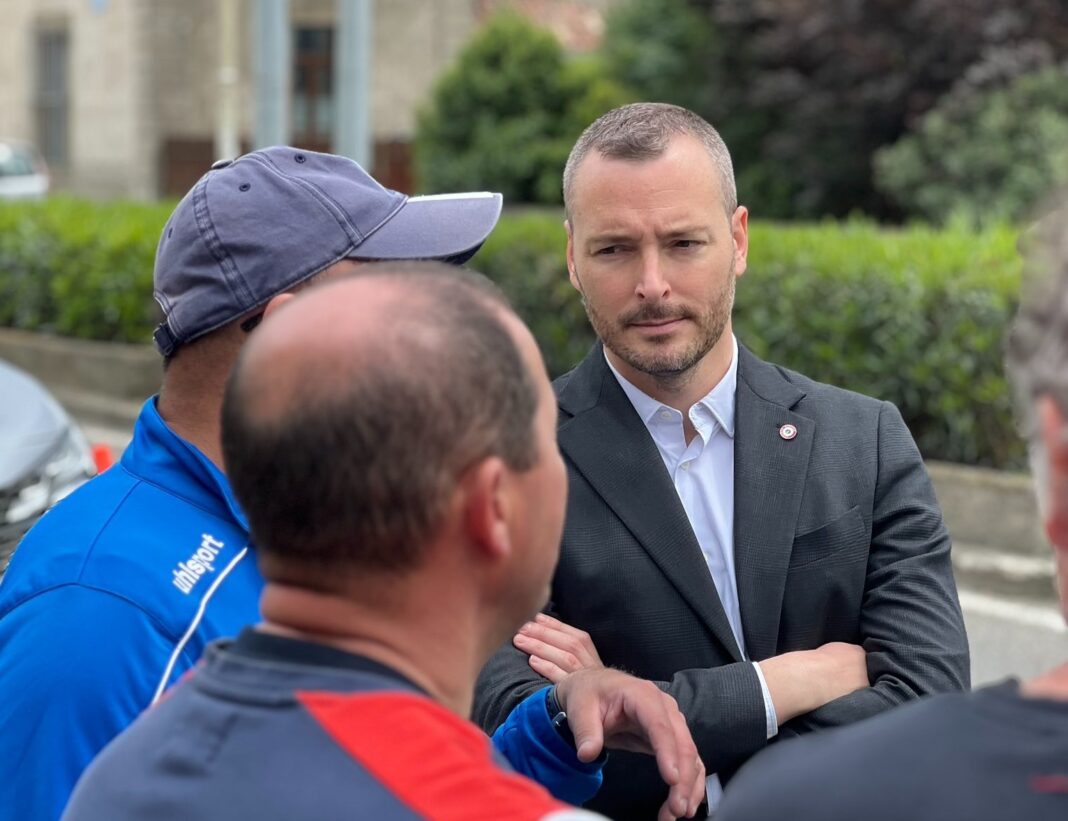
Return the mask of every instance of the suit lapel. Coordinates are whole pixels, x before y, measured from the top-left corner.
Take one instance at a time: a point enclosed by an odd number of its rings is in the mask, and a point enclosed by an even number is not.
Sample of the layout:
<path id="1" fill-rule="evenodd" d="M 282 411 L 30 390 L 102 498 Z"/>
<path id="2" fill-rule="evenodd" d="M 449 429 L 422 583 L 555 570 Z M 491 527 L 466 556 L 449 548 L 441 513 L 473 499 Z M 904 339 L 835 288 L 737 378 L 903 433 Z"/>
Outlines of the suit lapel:
<path id="1" fill-rule="evenodd" d="M 736 577 L 742 622 L 749 657 L 759 660 L 776 654 L 784 589 L 795 529 L 804 489 L 816 423 L 790 410 L 805 395 L 776 369 L 740 346 L 739 375 L 736 399 L 734 548 Z M 795 438 L 783 438 L 779 429 L 788 423 L 797 429 Z"/>
<path id="2" fill-rule="evenodd" d="M 557 387 L 562 410 L 572 418 L 563 420 L 557 435 L 561 450 L 619 518 L 685 600 L 710 629 L 733 660 L 741 662 L 742 658 L 710 573 L 687 516 L 658 451 L 645 426 L 605 362 L 601 346 L 597 345 L 577 369 Z"/>

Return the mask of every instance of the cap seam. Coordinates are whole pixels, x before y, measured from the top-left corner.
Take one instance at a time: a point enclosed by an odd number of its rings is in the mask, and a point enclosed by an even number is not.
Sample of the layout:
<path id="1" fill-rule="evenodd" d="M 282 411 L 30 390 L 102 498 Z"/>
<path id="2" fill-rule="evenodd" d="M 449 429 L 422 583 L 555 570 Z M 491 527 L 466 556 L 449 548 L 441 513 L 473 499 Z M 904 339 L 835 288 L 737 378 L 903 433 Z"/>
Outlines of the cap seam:
<path id="1" fill-rule="evenodd" d="M 248 155 L 248 159 L 256 161 L 266 166 L 279 175 L 305 188 L 333 217 L 350 239 L 350 250 L 362 243 L 367 238 L 351 221 L 348 216 L 329 195 L 313 183 L 301 177 L 286 172 L 267 156 L 255 155 Z"/>
<path id="2" fill-rule="evenodd" d="M 208 204 L 206 188 L 211 177 L 210 173 L 204 177 L 202 183 L 195 190 L 193 199 L 194 213 L 201 236 L 217 263 L 223 268 L 224 279 L 236 304 L 254 299 L 252 292 L 231 256 L 224 246 L 215 229 Z M 243 294 L 236 292 L 235 286 L 239 287 Z M 242 299 L 242 294 L 248 298 Z"/>

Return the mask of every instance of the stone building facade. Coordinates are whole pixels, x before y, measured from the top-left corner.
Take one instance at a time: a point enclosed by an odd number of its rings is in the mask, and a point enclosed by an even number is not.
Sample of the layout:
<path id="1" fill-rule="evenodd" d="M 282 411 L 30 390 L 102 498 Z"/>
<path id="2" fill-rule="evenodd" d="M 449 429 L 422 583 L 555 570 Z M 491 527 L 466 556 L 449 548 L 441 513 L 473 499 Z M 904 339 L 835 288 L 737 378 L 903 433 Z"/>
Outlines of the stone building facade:
<path id="1" fill-rule="evenodd" d="M 213 159 L 220 56 L 218 0 L 0 0 L 0 138 L 30 140 L 42 150 L 51 167 L 55 188 L 91 196 L 151 199 L 185 191 Z M 409 147 L 417 112 L 436 79 L 477 27 L 486 10 L 478 0 L 375 0 L 373 8 L 370 113 L 377 176 L 401 189 L 410 187 Z M 290 0 L 291 40 L 290 142 L 310 148 L 330 149 L 331 63 L 337 12 L 335 0 Z M 252 0 L 239 0 L 239 133 L 243 149 L 252 145 L 253 79 Z"/>
<path id="2" fill-rule="evenodd" d="M 215 158 L 214 138 L 220 89 L 222 0 L 0 0 L 0 137 L 35 142 L 50 164 L 55 189 L 91 196 L 147 199 L 183 194 Z M 553 30 L 569 51 L 584 51 L 597 46 L 607 10 L 616 0 L 372 0 L 370 119 L 375 176 L 395 189 L 412 190 L 410 145 L 418 113 L 437 78 L 484 19 L 506 6 Z M 332 70 L 338 22 L 337 0 L 289 0 L 290 55 L 289 142 L 311 149 L 330 150 L 334 107 Z M 237 65 L 238 131 L 242 150 L 252 147 L 254 126 L 254 4 L 265 0 L 231 0 L 238 5 Z"/>

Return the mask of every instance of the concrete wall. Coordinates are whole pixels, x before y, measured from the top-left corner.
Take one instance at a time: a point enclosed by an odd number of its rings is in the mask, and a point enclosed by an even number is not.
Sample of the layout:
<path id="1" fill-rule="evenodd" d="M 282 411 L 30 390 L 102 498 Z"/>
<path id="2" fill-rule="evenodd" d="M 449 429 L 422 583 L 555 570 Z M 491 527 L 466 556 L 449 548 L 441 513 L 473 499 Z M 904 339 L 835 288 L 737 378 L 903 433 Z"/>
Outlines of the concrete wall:
<path id="1" fill-rule="evenodd" d="M 17 3 L 7 0 L 2 9 L 3 23 L 0 27 L 0 138 L 33 139 L 31 102 L 32 80 L 32 31 L 29 19 L 31 7 L 29 3 Z"/>
<path id="2" fill-rule="evenodd" d="M 5 4 L 0 49 L 0 134 L 35 141 L 34 92 L 36 59 L 35 34 L 43 28 L 65 28 L 69 38 L 69 165 L 52 170 L 58 184 L 72 191 L 103 196 L 151 196 L 154 191 L 154 139 L 144 120 L 142 102 L 145 96 L 145 51 L 137 46 L 142 39 L 143 8 L 137 0 L 99 0 L 95 4 L 82 0 L 10 0 Z"/>
<path id="3" fill-rule="evenodd" d="M 155 121 L 158 134 L 162 137 L 213 139 L 214 132 L 216 91 L 218 87 L 219 36 L 216 0 L 142 0 L 150 11 L 145 52 L 151 54 L 152 72 L 149 116 Z M 241 40 L 239 95 L 246 103 L 241 110 L 241 132 L 248 135 L 252 121 L 252 79 L 251 44 L 247 37 Z M 247 26 L 250 18 L 250 1 L 242 0 L 240 14 L 241 26 Z"/>
<path id="4" fill-rule="evenodd" d="M 377 139 L 409 139 L 414 132 L 418 108 L 424 103 L 440 73 L 449 65 L 478 25 L 471 0 L 438 0 L 434 2 L 420 2 L 416 0 L 401 0 L 397 2 L 377 2 L 375 12 L 372 115 L 372 130 Z"/>
<path id="5" fill-rule="evenodd" d="M 88 195 L 151 198 L 161 193 L 161 148 L 164 140 L 213 140 L 219 43 L 217 3 L 210 0 L 5 0 L 0 29 L 0 135 L 36 142 L 33 93 L 36 31 L 43 25 L 64 26 L 70 37 L 70 165 L 54 169 L 56 187 Z M 443 68 L 448 65 L 477 25 L 474 0 L 380 0 L 375 3 L 372 73 L 372 129 L 375 140 L 409 140 L 414 130 L 417 110 Z M 240 57 L 241 132 L 248 143 L 253 119 L 252 42 L 248 32 L 252 0 L 241 0 L 241 18 L 244 29 Z M 293 25 L 329 25 L 336 19 L 335 0 L 290 0 Z"/>
<path id="6" fill-rule="evenodd" d="M 0 15 L 0 135 L 36 141 L 33 102 L 34 34 L 41 25 L 64 24 L 70 35 L 70 169 L 55 169 L 57 187 L 88 195 L 152 198 L 173 185 L 173 169 L 184 162 L 199 172 L 213 140 L 219 47 L 218 10 L 216 0 L 4 0 Z M 563 40 L 587 40 L 598 34 L 603 12 L 617 0 L 498 0 L 375 0 L 374 7 L 371 114 L 372 137 L 381 144 L 405 143 L 413 136 L 418 112 L 437 80 L 485 17 L 508 4 L 557 30 Z M 253 0 L 240 0 L 243 34 L 240 57 L 241 129 L 245 144 L 250 144 L 253 119 L 251 13 Z M 330 25 L 336 18 L 336 0 L 290 0 L 292 25 Z M 177 173 L 185 181 L 190 168 Z"/>

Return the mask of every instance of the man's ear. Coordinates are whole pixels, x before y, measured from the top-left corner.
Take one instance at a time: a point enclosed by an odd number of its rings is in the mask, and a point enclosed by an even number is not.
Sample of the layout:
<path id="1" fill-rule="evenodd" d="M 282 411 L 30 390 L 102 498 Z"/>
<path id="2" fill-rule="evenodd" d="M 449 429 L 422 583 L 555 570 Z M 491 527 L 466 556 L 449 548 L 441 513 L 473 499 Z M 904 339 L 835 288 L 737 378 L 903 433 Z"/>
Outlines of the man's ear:
<path id="1" fill-rule="evenodd" d="M 510 525 L 511 509 L 510 486 L 507 467 L 499 457 L 489 457 L 471 469 L 462 483 L 464 498 L 462 515 L 466 534 L 469 540 L 484 557 L 494 561 L 506 558 L 512 551 Z"/>
<path id="2" fill-rule="evenodd" d="M 1037 410 L 1041 438 L 1044 446 L 1045 457 L 1048 461 L 1046 486 L 1042 492 L 1047 494 L 1045 509 L 1045 525 L 1048 537 L 1053 546 L 1068 547 L 1068 438 L 1064 415 L 1055 401 L 1049 395 L 1038 399 Z"/>
<path id="3" fill-rule="evenodd" d="M 735 271 L 735 276 L 740 277 L 747 270 L 748 240 L 748 209 L 743 206 L 738 206 L 731 218 L 731 229 L 733 244 Z"/>
<path id="4" fill-rule="evenodd" d="M 263 315 L 265 320 L 270 318 L 273 312 L 287 303 L 297 295 L 292 292 L 284 292 L 271 298 L 264 308 Z"/>
<path id="5" fill-rule="evenodd" d="M 569 274 L 569 279 L 574 288 L 581 293 L 583 293 L 580 281 L 577 276 L 574 258 L 574 240 L 572 227 L 569 220 L 565 220 L 564 225 L 567 236 L 566 255 L 566 262 Z"/>

